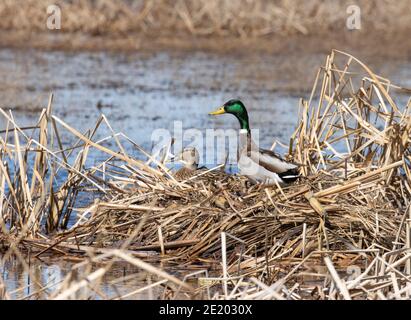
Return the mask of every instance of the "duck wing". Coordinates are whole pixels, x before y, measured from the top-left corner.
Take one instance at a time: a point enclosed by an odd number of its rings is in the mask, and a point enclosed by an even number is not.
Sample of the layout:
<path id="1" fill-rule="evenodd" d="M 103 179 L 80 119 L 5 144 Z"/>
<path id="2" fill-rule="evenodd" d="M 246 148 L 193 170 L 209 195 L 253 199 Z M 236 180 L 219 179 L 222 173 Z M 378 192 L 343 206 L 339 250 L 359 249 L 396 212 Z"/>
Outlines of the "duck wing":
<path id="1" fill-rule="evenodd" d="M 286 172 L 289 170 L 297 169 L 298 167 L 297 165 L 286 161 L 280 156 L 272 151 L 263 149 L 259 149 L 257 150 L 253 150 L 249 151 L 249 155 L 253 160 L 257 162 L 268 170 L 272 171 L 276 173 L 281 173 Z"/>
<path id="2" fill-rule="evenodd" d="M 298 165 L 290 162 L 285 161 L 281 156 L 270 150 L 260 149 L 257 151 L 250 150 L 250 157 L 262 167 L 269 171 L 276 173 L 283 181 L 287 183 L 292 182 L 298 179 L 299 175 L 298 170 Z"/>
<path id="3" fill-rule="evenodd" d="M 246 137 L 246 145 L 240 145 L 239 152 L 239 158 L 242 155 L 246 155 L 253 162 L 262 168 L 270 172 L 277 174 L 283 181 L 287 183 L 292 182 L 298 179 L 299 175 L 298 170 L 299 165 L 289 162 L 285 161 L 281 156 L 270 150 L 258 148 L 251 138 L 251 135 L 248 133 Z M 242 137 L 240 131 L 240 141 L 245 139 L 245 133 Z"/>

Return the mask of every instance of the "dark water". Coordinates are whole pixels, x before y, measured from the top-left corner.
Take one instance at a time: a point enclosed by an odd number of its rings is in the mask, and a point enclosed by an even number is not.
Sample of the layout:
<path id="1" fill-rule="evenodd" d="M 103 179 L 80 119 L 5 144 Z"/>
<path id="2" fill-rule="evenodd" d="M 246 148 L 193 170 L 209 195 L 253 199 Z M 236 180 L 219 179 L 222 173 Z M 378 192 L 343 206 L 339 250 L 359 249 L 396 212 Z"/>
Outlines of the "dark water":
<path id="1" fill-rule="evenodd" d="M 124 133 L 148 151 L 151 147 L 153 130 L 164 129 L 174 132 L 175 121 L 181 121 L 182 129 L 195 128 L 203 132 L 207 129 L 217 128 L 224 129 L 237 128 L 237 121 L 229 115 L 211 119 L 207 114 L 230 98 L 242 98 L 248 109 L 252 127 L 259 130 L 260 146 L 268 148 L 277 140 L 286 145 L 297 123 L 298 103 L 301 97 L 308 98 L 312 82 L 301 85 L 302 90 L 283 90 L 294 74 L 278 75 L 280 66 L 279 57 L 267 55 L 259 56 L 224 56 L 202 53 L 111 54 L 107 53 L 77 53 L 26 51 L 18 51 L 3 49 L 0 53 L 0 107 L 12 110 L 15 119 L 21 127 L 35 124 L 42 108 L 46 107 L 49 94 L 54 93 L 54 113 L 70 125 L 80 131 L 91 128 L 101 114 L 106 115 L 115 131 Z M 2 260 L 0 270 L 7 290 L 13 298 L 24 298 L 34 291 L 30 277 L 18 263 Z M 43 285 L 49 284 L 57 286 L 72 265 L 66 262 L 54 262 L 48 263 L 33 262 L 32 268 Z M 107 274 L 101 289 L 108 297 L 115 297 L 118 290 L 129 291 L 147 284 L 147 279 L 138 277 L 112 286 L 109 282 L 124 271 L 124 267 L 117 267 Z M 395 84 L 411 88 L 411 61 L 380 61 L 381 70 L 387 65 L 397 66 L 388 76 Z M 394 96 L 399 107 L 406 105 L 409 95 L 399 94 Z M 318 62 L 318 67 L 323 62 L 325 55 L 319 54 L 311 58 Z M 137 157 L 142 156 L 129 144 L 127 152 Z M 62 131 L 62 139 L 68 143 L 72 137 L 68 132 Z M 102 130 L 95 138 L 100 139 L 110 134 L 108 130 Z M 0 115 L 0 129 L 5 129 L 6 123 Z M 150 297 L 145 292 L 129 298 Z"/>

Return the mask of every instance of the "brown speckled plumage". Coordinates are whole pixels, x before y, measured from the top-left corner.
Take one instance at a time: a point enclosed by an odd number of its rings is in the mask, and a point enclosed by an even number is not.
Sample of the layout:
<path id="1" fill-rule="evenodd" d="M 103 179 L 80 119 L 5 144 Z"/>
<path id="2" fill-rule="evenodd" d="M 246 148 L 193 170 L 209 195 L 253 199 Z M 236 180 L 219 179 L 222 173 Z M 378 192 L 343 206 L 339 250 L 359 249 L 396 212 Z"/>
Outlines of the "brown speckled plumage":
<path id="1" fill-rule="evenodd" d="M 175 179 L 179 181 L 183 181 L 188 179 L 192 177 L 196 172 L 198 170 L 194 170 L 189 168 L 184 167 L 180 169 L 175 173 Z"/>
<path id="2" fill-rule="evenodd" d="M 181 162 L 184 166 L 176 172 L 174 176 L 176 180 L 181 181 L 189 179 L 191 177 L 196 174 L 198 167 L 199 160 L 199 156 L 198 152 L 195 148 L 191 147 L 186 147 L 183 151 L 177 158 L 177 160 Z"/>

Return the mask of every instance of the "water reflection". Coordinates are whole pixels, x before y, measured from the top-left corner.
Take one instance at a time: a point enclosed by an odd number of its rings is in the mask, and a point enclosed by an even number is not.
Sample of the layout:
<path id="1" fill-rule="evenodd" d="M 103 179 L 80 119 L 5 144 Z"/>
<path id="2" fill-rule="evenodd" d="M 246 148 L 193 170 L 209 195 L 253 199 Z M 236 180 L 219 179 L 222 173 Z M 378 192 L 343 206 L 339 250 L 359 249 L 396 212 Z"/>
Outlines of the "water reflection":
<path id="1" fill-rule="evenodd" d="M 74 282 L 78 282 L 101 266 L 96 265 L 77 268 L 75 262 L 72 262 L 54 258 L 42 260 L 36 259 L 32 259 L 28 262 L 22 262 L 15 255 L 4 260 L 0 261 L 0 272 L 8 299 L 47 299 L 51 297 L 56 297 L 55 293 L 70 274 L 70 280 Z M 72 298 L 80 299 L 156 299 L 166 297 L 168 293 L 167 286 L 163 285 L 155 285 L 158 280 L 153 276 L 129 264 L 122 262 L 118 262 L 113 265 L 100 280 L 92 282 L 76 293 Z M 154 284 L 152 288 L 142 290 L 142 288 Z"/>

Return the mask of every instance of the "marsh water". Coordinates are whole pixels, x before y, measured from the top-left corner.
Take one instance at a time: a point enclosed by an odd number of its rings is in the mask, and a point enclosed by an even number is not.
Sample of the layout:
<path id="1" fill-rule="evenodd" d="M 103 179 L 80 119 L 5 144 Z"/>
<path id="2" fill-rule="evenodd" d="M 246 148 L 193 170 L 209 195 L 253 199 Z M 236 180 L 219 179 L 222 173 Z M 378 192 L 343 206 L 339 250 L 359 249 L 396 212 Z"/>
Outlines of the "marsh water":
<path id="1" fill-rule="evenodd" d="M 316 70 L 324 61 L 326 54 L 315 54 L 289 57 L 288 63 L 292 65 L 294 60 L 303 61 L 295 72 L 295 66 L 286 66 L 287 56 L 263 54 L 249 55 L 220 55 L 202 52 L 114 53 L 86 52 L 81 53 L 29 51 L 2 49 L 0 53 L 0 105 L 4 110 L 11 109 L 15 120 L 21 127 L 35 125 L 42 108 L 46 107 L 49 94 L 54 93 L 53 111 L 57 116 L 79 131 L 91 129 L 101 113 L 105 115 L 116 132 L 121 131 L 148 151 L 153 146 L 152 133 L 157 129 L 175 130 L 176 122 L 181 123 L 182 129 L 196 128 L 202 132 L 211 128 L 237 128 L 237 121 L 232 117 L 227 116 L 211 119 L 207 114 L 227 100 L 233 98 L 241 98 L 248 107 L 252 127 L 259 129 L 260 145 L 268 149 L 275 140 L 286 145 L 297 123 L 299 99 L 309 97 Z M 10 258 L 2 263 L 0 272 L 7 289 L 16 298 L 29 296 L 34 289 L 30 282 L 30 277 L 19 262 Z M 374 58 L 370 61 L 378 72 L 402 87 L 411 87 L 411 61 L 400 61 Z M 70 263 L 53 261 L 45 262 L 33 260 L 31 266 L 44 286 L 60 282 L 70 267 Z M 99 288 L 110 297 L 115 296 L 117 290 L 124 290 L 147 282 L 147 278 L 135 278 L 124 283 L 109 284 L 116 278 L 116 272 L 125 272 L 122 266 L 105 276 L 106 284 Z M 405 106 L 410 94 L 395 94 L 398 106 Z M 142 155 L 130 146 L 128 152 L 137 157 Z M 0 130 L 5 129 L 6 123 L 1 117 Z M 70 139 L 70 134 L 62 132 L 62 139 Z M 141 297 L 135 294 L 132 298 Z"/>
<path id="2" fill-rule="evenodd" d="M 165 128 L 173 136 L 180 125 L 183 130 L 195 128 L 204 133 L 208 129 L 234 129 L 238 127 L 237 119 L 230 116 L 211 117 L 207 114 L 230 98 L 241 98 L 248 108 L 252 128 L 259 130 L 259 144 L 267 149 L 276 141 L 287 144 L 290 136 L 296 127 L 299 99 L 309 97 L 316 71 L 324 62 L 325 54 L 310 54 L 295 56 L 260 54 L 252 55 L 221 55 L 200 52 L 184 53 L 167 52 L 151 53 L 104 53 L 96 52 L 84 53 L 25 51 L 2 49 L 0 53 L 0 108 L 11 109 L 18 124 L 23 127 L 35 124 L 42 108 L 46 108 L 49 94 L 54 93 L 53 112 L 71 126 L 82 132 L 93 127 L 101 113 L 105 115 L 116 132 L 122 132 L 148 151 L 152 149 L 154 131 Z M 392 61 L 370 57 L 370 62 L 380 74 L 405 87 L 411 87 L 411 63 L 406 61 Z M 405 105 L 409 95 L 397 95 L 398 105 Z M 63 141 L 70 139 L 70 135 L 64 136 L 67 132 L 62 129 Z M 139 153 L 131 147 L 128 151 L 138 157 Z M 0 118 L 0 128 L 5 127 L 4 117 Z"/>

